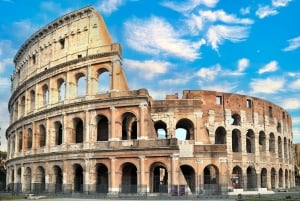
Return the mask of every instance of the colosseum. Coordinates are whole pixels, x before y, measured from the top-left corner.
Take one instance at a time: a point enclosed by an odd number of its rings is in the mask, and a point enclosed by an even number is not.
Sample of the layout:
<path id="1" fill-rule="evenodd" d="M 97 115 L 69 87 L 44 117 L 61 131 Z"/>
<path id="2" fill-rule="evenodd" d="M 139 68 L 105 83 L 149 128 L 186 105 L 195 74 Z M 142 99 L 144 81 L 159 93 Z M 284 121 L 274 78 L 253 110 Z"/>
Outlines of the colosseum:
<path id="1" fill-rule="evenodd" d="M 178 93 L 168 95 L 162 100 L 154 100 L 145 88 L 130 91 L 122 64 L 122 50 L 120 45 L 113 42 L 102 17 L 91 5 L 65 15 L 51 22 L 32 35 L 20 48 L 14 58 L 15 68 L 11 78 L 12 92 L 8 105 L 10 116 L 10 124 L 5 134 L 8 142 L 7 175 L 7 189 L 17 192 L 82 193 L 104 193 L 112 196 L 118 194 L 149 194 L 164 193 L 172 195 L 198 194 L 218 195 L 230 192 L 264 192 L 295 187 L 293 154 L 292 149 L 293 134 L 291 117 L 286 110 L 266 100 L 245 95 L 203 90 L 184 90 L 179 97 Z"/>

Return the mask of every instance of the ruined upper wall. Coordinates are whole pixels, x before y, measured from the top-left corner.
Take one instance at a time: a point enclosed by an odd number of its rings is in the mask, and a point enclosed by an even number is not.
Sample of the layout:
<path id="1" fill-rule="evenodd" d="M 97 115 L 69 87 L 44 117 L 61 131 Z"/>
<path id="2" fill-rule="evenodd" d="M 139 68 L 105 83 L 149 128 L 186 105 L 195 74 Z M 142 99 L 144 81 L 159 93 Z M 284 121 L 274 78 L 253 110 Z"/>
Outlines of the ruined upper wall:
<path id="1" fill-rule="evenodd" d="M 100 14 L 92 7 L 86 7 L 67 14 L 46 25 L 31 36 L 21 47 L 14 58 L 15 70 L 12 76 L 12 89 L 13 91 L 26 80 L 33 76 L 61 63 L 84 57 L 88 55 L 97 54 L 105 52 L 117 51 L 121 52 L 120 46 L 112 46 L 112 40 L 109 34 L 106 26 Z"/>

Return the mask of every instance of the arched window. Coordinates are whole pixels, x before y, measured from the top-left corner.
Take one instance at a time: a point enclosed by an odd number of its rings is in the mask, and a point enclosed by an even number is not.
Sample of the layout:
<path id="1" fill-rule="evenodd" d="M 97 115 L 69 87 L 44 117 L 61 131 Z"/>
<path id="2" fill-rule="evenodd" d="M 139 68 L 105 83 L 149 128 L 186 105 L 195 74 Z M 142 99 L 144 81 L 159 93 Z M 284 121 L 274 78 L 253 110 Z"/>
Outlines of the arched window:
<path id="1" fill-rule="evenodd" d="M 167 139 L 168 137 L 167 131 L 167 127 L 166 123 L 160 120 L 158 122 L 157 120 L 154 124 L 154 127 L 157 134 L 157 138 L 160 139 Z"/>
<path id="2" fill-rule="evenodd" d="M 260 131 L 259 134 L 259 147 L 260 151 L 265 152 L 266 150 L 266 137 L 264 131 Z"/>
<path id="3" fill-rule="evenodd" d="M 55 121 L 55 145 L 61 145 L 62 143 L 62 137 L 63 139 L 62 132 L 62 125 L 61 123 L 57 121 L 56 123 Z"/>
<path id="4" fill-rule="evenodd" d="M 98 77 L 98 93 L 105 93 L 109 91 L 110 89 L 110 74 L 106 69 L 102 69 L 98 71 L 99 76 Z"/>
<path id="5" fill-rule="evenodd" d="M 242 150 L 241 137 L 241 133 L 238 129 L 234 129 L 232 132 L 232 151 L 235 152 L 241 152 Z"/>
<path id="6" fill-rule="evenodd" d="M 123 114 L 122 127 L 122 140 L 137 139 L 137 119 L 134 114 L 133 114 L 129 112 L 125 112 L 127 113 Z"/>
<path id="7" fill-rule="evenodd" d="M 247 132 L 246 137 L 246 149 L 247 153 L 255 153 L 255 136 L 253 130 L 249 129 Z"/>
<path id="8" fill-rule="evenodd" d="M 82 97 L 86 95 L 86 82 L 85 75 L 83 74 L 78 74 L 77 77 L 77 97 Z"/>
<path id="9" fill-rule="evenodd" d="M 100 115 L 96 118 L 98 119 L 97 126 L 97 141 L 107 141 L 109 136 L 108 129 L 108 120 L 105 116 L 101 115 Z"/>
<path id="10" fill-rule="evenodd" d="M 278 136 L 278 157 L 282 158 L 282 140 L 280 136 Z"/>
<path id="11" fill-rule="evenodd" d="M 273 133 L 270 133 L 269 136 L 269 152 L 274 153 L 275 153 L 275 137 Z"/>
<path id="12" fill-rule="evenodd" d="M 33 111 L 35 107 L 35 92 L 36 91 L 32 90 L 30 92 L 30 110 Z"/>
<path id="13" fill-rule="evenodd" d="M 232 125 L 240 126 L 241 124 L 241 118 L 239 114 L 236 113 L 232 115 Z"/>
<path id="14" fill-rule="evenodd" d="M 25 112 L 25 96 L 22 96 L 20 104 L 20 108 L 21 110 L 20 111 L 22 116 L 24 116 Z"/>
<path id="15" fill-rule="evenodd" d="M 175 137 L 180 140 L 193 140 L 194 138 L 194 126 L 192 121 L 188 119 L 184 118 L 179 120 L 176 125 Z"/>
<path id="16" fill-rule="evenodd" d="M 27 133 L 28 137 L 27 135 L 27 148 L 30 149 L 32 148 L 32 129 L 30 128 L 28 128 Z"/>
<path id="17" fill-rule="evenodd" d="M 66 87 L 65 82 L 63 79 L 59 79 L 57 82 L 58 90 L 58 101 L 60 102 L 65 100 Z"/>
<path id="18" fill-rule="evenodd" d="M 43 97 L 42 96 L 43 100 L 43 105 L 48 105 L 49 101 L 49 90 L 47 85 L 43 85 L 42 89 Z"/>
<path id="19" fill-rule="evenodd" d="M 44 125 L 40 125 L 39 127 L 40 133 L 40 141 L 39 144 L 40 142 L 40 147 L 44 147 L 46 144 L 46 130 Z"/>
<path id="20" fill-rule="evenodd" d="M 215 144 L 226 144 L 226 131 L 224 127 L 218 127 L 216 131 L 215 132 Z"/>
<path id="21" fill-rule="evenodd" d="M 77 118 L 74 119 L 75 136 L 75 143 L 82 143 L 83 141 L 83 123 L 81 119 Z"/>

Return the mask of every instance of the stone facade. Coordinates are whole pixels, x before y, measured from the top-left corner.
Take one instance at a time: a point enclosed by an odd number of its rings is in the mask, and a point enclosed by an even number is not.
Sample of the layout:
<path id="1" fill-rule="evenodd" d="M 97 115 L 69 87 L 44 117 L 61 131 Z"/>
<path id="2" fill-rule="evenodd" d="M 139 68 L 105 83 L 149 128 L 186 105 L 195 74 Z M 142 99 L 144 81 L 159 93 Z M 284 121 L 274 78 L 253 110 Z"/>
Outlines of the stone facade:
<path id="1" fill-rule="evenodd" d="M 197 194 L 201 192 L 216 194 L 236 189 L 250 190 L 288 188 L 294 187 L 294 162 L 292 150 L 292 121 L 287 111 L 267 101 L 257 98 L 243 95 L 201 90 L 184 90 L 180 99 L 177 94 L 167 95 L 165 100 L 153 100 L 146 89 L 130 90 L 122 66 L 122 53 L 120 44 L 113 43 L 102 18 L 93 7 L 86 7 L 63 16 L 45 26 L 30 37 L 19 50 L 14 58 L 15 70 L 12 76 L 12 93 L 8 105 L 10 116 L 10 125 L 6 132 L 8 142 L 7 177 L 7 189 L 25 192 L 39 191 L 58 192 L 68 192 L 137 193 L 143 192 L 152 193 L 177 193 L 182 191 Z"/>

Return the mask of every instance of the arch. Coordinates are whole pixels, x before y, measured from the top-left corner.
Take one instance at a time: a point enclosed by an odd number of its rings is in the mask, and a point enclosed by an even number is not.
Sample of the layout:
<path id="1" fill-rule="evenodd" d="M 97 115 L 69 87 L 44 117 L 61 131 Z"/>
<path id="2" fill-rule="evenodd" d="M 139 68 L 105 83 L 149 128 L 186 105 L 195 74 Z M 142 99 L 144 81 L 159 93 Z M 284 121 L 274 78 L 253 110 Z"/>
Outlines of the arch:
<path id="1" fill-rule="evenodd" d="M 26 102 L 25 104 L 26 100 L 25 96 L 22 96 L 20 103 L 20 110 L 21 116 L 24 116 L 25 114 L 25 108 Z"/>
<path id="2" fill-rule="evenodd" d="M 161 163 L 155 163 L 151 165 L 150 170 L 151 192 L 158 193 L 158 192 L 163 193 L 167 193 L 168 191 L 168 171 L 165 165 Z"/>
<path id="3" fill-rule="evenodd" d="M 98 70 L 98 93 L 105 93 L 109 91 L 110 89 L 110 72 L 106 70 L 108 69 L 102 68 Z"/>
<path id="4" fill-rule="evenodd" d="M 277 132 L 280 133 L 281 133 L 282 127 L 281 128 L 281 123 L 279 121 L 277 124 Z"/>
<path id="5" fill-rule="evenodd" d="M 18 135 L 19 135 L 18 138 L 19 138 L 18 141 L 18 151 L 21 152 L 23 148 L 23 134 L 21 130 Z"/>
<path id="6" fill-rule="evenodd" d="M 33 129 L 29 128 L 27 130 L 27 148 L 30 149 L 32 148 L 32 141 L 33 135 L 32 130 Z"/>
<path id="7" fill-rule="evenodd" d="M 284 145 L 283 143 L 284 151 L 284 157 L 286 160 L 288 156 L 287 155 L 287 140 L 285 136 L 284 138 Z"/>
<path id="8" fill-rule="evenodd" d="M 218 194 L 220 192 L 219 181 L 219 172 L 218 168 L 214 165 L 209 165 L 204 168 L 203 173 L 204 189 L 206 190 L 210 190 L 212 194 Z"/>
<path id="9" fill-rule="evenodd" d="M 226 131 L 224 127 L 218 127 L 215 132 L 215 144 L 226 144 Z"/>
<path id="10" fill-rule="evenodd" d="M 232 116 L 232 125 L 240 126 L 241 124 L 241 117 L 238 113 L 234 113 Z"/>
<path id="11" fill-rule="evenodd" d="M 280 136 L 278 136 L 278 157 L 281 158 L 282 158 L 282 140 Z"/>
<path id="12" fill-rule="evenodd" d="M 22 190 L 22 182 L 21 184 L 22 171 L 21 167 L 17 169 L 17 174 L 16 181 L 15 181 L 17 186 L 16 186 L 15 190 L 16 188 L 16 192 L 21 192 Z M 12 179 L 14 179 L 14 174 L 13 177 Z"/>
<path id="13" fill-rule="evenodd" d="M 135 165 L 131 163 L 127 162 L 128 163 L 123 164 L 122 169 L 122 176 L 121 183 L 122 181 L 121 189 L 122 193 L 137 193 L 137 169 Z"/>
<path id="14" fill-rule="evenodd" d="M 96 183 L 96 191 L 99 193 L 108 193 L 108 179 L 109 181 L 108 172 L 108 168 L 103 164 L 97 164 L 96 167 L 97 180 Z"/>
<path id="15" fill-rule="evenodd" d="M 278 183 L 279 181 L 278 185 L 279 187 L 283 187 L 283 171 L 281 167 L 278 172 Z"/>
<path id="16" fill-rule="evenodd" d="M 261 188 L 267 188 L 267 169 L 266 168 L 262 168 L 261 171 Z"/>
<path id="17" fill-rule="evenodd" d="M 34 188 L 35 192 L 44 192 L 45 190 L 45 171 L 43 167 L 39 166 L 38 166 L 35 172 L 35 177 L 36 183 L 34 184 Z"/>
<path id="18" fill-rule="evenodd" d="M 257 177 L 255 168 L 251 166 L 250 165 L 247 169 L 247 190 L 255 190 L 257 187 Z"/>
<path id="19" fill-rule="evenodd" d="M 57 121 L 54 123 L 55 131 L 55 145 L 61 145 L 63 140 L 63 135 L 62 133 L 63 131 L 61 122 Z"/>
<path id="20" fill-rule="evenodd" d="M 232 151 L 235 152 L 241 152 L 242 150 L 241 138 L 241 134 L 240 130 L 236 129 L 235 128 L 232 132 Z"/>
<path id="21" fill-rule="evenodd" d="M 39 139 L 39 143 L 40 147 L 44 147 L 46 144 L 46 130 L 45 126 L 41 124 L 39 127 L 39 135 L 40 133 Z"/>
<path id="22" fill-rule="evenodd" d="M 243 173 L 241 167 L 237 166 L 235 166 L 232 171 L 232 175 L 231 182 L 232 180 L 232 185 L 234 189 L 239 188 L 243 188 Z"/>
<path id="23" fill-rule="evenodd" d="M 136 116 L 132 113 L 131 112 L 127 112 L 123 114 L 122 119 L 122 140 L 137 139 L 137 120 Z"/>
<path id="24" fill-rule="evenodd" d="M 264 131 L 260 131 L 259 134 L 259 148 L 261 152 L 265 152 L 266 150 L 266 139 L 265 132 Z"/>
<path id="25" fill-rule="evenodd" d="M 82 97 L 86 95 L 86 82 L 85 75 L 83 73 L 80 73 L 76 74 L 76 83 L 77 93 L 77 97 Z"/>
<path id="26" fill-rule="evenodd" d="M 161 120 L 158 121 L 157 120 L 154 124 L 154 127 L 157 134 L 157 138 L 160 139 L 167 139 L 168 137 L 167 128 L 167 124 Z"/>
<path id="27" fill-rule="evenodd" d="M 49 101 L 49 90 L 48 85 L 44 84 L 42 87 L 42 101 L 44 102 L 42 102 L 44 106 L 48 105 Z"/>
<path id="28" fill-rule="evenodd" d="M 63 182 L 63 174 L 62 170 L 59 166 L 55 165 L 54 167 L 53 165 L 54 178 L 55 192 L 62 192 Z"/>
<path id="29" fill-rule="evenodd" d="M 58 96 L 58 102 L 64 101 L 66 96 L 66 85 L 64 79 L 61 78 L 57 80 Z"/>
<path id="30" fill-rule="evenodd" d="M 269 152 L 271 153 L 275 153 L 275 138 L 274 133 L 271 132 L 269 135 Z"/>
<path id="31" fill-rule="evenodd" d="M 271 189 L 275 189 L 276 176 L 276 172 L 275 168 L 271 168 L 271 176 L 270 174 L 271 178 Z"/>
<path id="32" fill-rule="evenodd" d="M 289 188 L 289 177 L 288 174 L 289 176 L 288 171 L 286 168 L 285 173 L 285 188 Z"/>
<path id="33" fill-rule="evenodd" d="M 33 111 L 35 107 L 35 91 L 34 90 L 30 90 L 30 111 Z"/>
<path id="34" fill-rule="evenodd" d="M 74 118 L 73 121 L 75 132 L 75 143 L 83 143 L 83 121 L 79 118 Z"/>
<path id="35" fill-rule="evenodd" d="M 108 121 L 107 117 L 106 117 L 102 115 L 98 115 L 97 118 L 97 141 L 107 141 L 109 138 L 109 128 Z"/>
<path id="36" fill-rule="evenodd" d="M 25 192 L 31 192 L 32 188 L 31 190 L 32 176 L 31 168 L 27 167 L 25 170 L 24 175 L 24 184 L 23 182 L 24 188 L 23 187 L 24 191 Z"/>
<path id="37" fill-rule="evenodd" d="M 82 192 L 83 190 L 83 169 L 80 164 L 75 164 L 73 165 L 74 175 L 74 192 Z"/>
<path id="38" fill-rule="evenodd" d="M 246 149 L 247 153 L 255 153 L 255 135 L 252 129 L 249 129 L 246 134 Z"/>
<path id="39" fill-rule="evenodd" d="M 183 174 L 187 185 L 191 192 L 193 193 L 197 192 L 196 191 L 195 183 L 196 185 L 195 178 L 195 172 L 194 168 L 188 165 L 181 165 L 180 167 L 181 171 Z"/>
<path id="40" fill-rule="evenodd" d="M 186 118 L 183 118 L 178 121 L 176 125 L 175 137 L 180 140 L 193 140 L 194 138 L 194 125 L 192 121 Z"/>

